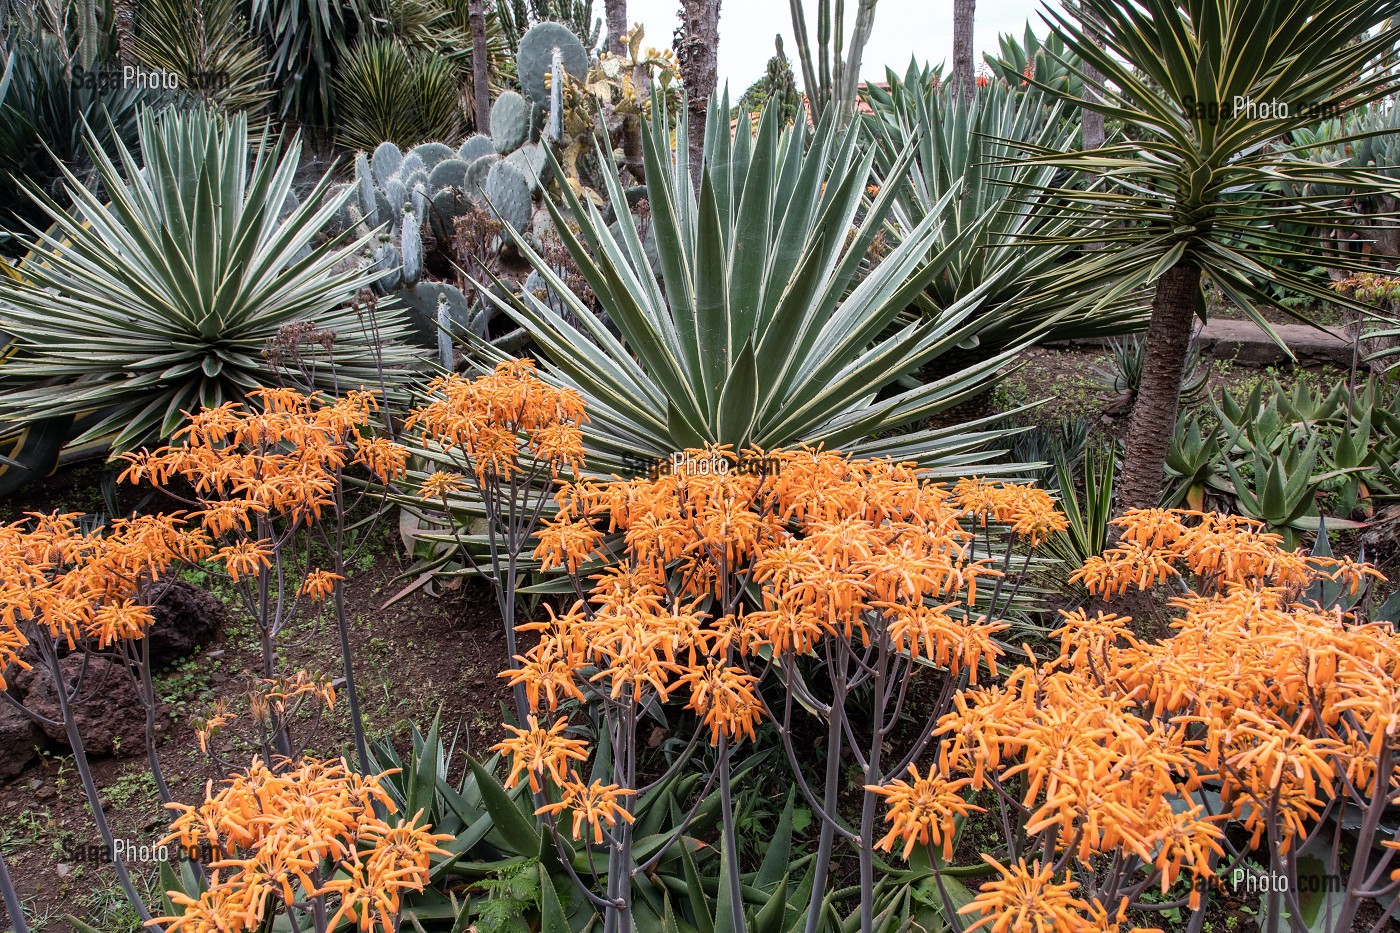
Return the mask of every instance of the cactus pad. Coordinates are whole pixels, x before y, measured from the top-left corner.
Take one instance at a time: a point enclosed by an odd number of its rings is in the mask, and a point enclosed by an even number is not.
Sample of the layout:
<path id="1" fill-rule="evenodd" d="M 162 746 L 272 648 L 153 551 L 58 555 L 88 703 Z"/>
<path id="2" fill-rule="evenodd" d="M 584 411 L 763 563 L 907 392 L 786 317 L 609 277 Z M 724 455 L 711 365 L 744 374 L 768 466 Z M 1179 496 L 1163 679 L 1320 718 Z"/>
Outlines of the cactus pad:
<path id="1" fill-rule="evenodd" d="M 537 191 L 550 180 L 549 163 L 545 149 L 541 145 L 531 143 L 524 146 L 509 155 L 505 161 L 515 167 L 530 184 L 532 193 Z"/>
<path id="2" fill-rule="evenodd" d="M 429 190 L 435 193 L 445 188 L 465 188 L 469 163 L 454 157 L 439 162 L 433 169 L 429 177 L 428 184 Z"/>
<path id="3" fill-rule="evenodd" d="M 385 186 L 390 178 L 400 173 L 404 161 L 402 153 L 396 145 L 391 142 L 384 142 L 377 147 L 370 161 L 373 172 L 374 179 L 380 187 Z"/>
<path id="4" fill-rule="evenodd" d="M 532 202 L 529 184 L 522 173 L 507 161 L 499 161 L 492 165 L 486 179 L 485 194 L 493 212 L 499 219 L 521 232 L 529 225 L 532 215 Z"/>
<path id="5" fill-rule="evenodd" d="M 530 104 L 518 94 L 512 91 L 505 91 L 496 101 L 491 110 L 491 135 L 496 151 L 503 154 L 508 153 L 518 148 L 528 140 L 530 125 Z"/>
<path id="6" fill-rule="evenodd" d="M 455 153 L 451 147 L 439 142 L 430 142 L 413 147 L 407 157 L 417 156 L 427 171 L 431 172 L 434 167 L 443 161 L 454 157 Z"/>
<path id="7" fill-rule="evenodd" d="M 462 144 L 457 153 L 457 158 L 469 164 L 481 157 L 495 152 L 495 146 L 490 136 L 479 133 L 466 139 Z"/>
<path id="8" fill-rule="evenodd" d="M 567 26 L 554 22 L 542 22 L 532 27 L 522 38 L 517 55 L 517 69 L 522 88 L 532 100 L 542 105 L 548 102 L 547 78 L 553 66 L 555 48 L 559 49 L 564 71 L 578 80 L 586 76 L 589 64 L 589 56 L 582 43 Z"/>

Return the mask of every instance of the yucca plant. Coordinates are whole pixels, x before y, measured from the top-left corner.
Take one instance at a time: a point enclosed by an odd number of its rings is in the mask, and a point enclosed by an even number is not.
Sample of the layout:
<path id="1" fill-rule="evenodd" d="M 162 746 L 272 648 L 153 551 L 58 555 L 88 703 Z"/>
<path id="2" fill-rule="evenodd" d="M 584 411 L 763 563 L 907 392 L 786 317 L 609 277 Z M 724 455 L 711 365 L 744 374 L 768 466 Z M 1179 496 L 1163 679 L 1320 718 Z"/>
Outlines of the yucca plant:
<path id="1" fill-rule="evenodd" d="M 137 110 L 143 92 L 131 87 L 104 87 L 73 73 L 73 52 L 65 39 L 43 30 L 38 24 L 12 23 L 0 52 L 0 176 L 6 183 L 0 186 L 0 249 L 10 256 L 24 251 L 20 238 L 30 224 L 46 223 L 44 212 L 16 185 L 9 184 L 9 178 L 30 180 L 56 196 L 61 196 L 62 164 L 86 182 L 93 168 L 83 144 L 88 133 L 104 149 L 119 141 L 130 144 L 136 140 Z"/>
<path id="2" fill-rule="evenodd" d="M 369 18 L 366 0 L 249 0 L 251 26 L 269 51 L 273 74 L 273 85 L 279 92 L 279 113 L 283 117 L 323 126 L 331 126 L 333 109 L 332 79 L 355 41 L 364 29 Z"/>
<path id="3" fill-rule="evenodd" d="M 65 167 L 67 193 L 77 208 L 67 211 L 32 185 L 26 186 L 54 226 L 53 233 L 39 233 L 34 256 L 21 269 L 23 280 L 0 280 L 0 328 L 16 336 L 16 355 L 0 368 L 0 420 L 22 423 L 100 408 L 104 415 L 78 441 L 114 433 L 117 453 L 172 434 L 185 412 L 240 399 L 251 389 L 277 384 L 278 373 L 262 352 L 283 326 L 307 321 L 335 336 L 313 367 L 315 387 L 335 391 L 400 383 L 412 355 L 396 341 L 408 331 L 398 312 L 382 307 L 372 316 L 355 306 L 356 294 L 373 276 L 351 258 L 361 244 L 340 238 L 317 242 L 318 235 L 340 203 L 323 197 L 326 180 L 300 205 L 291 190 L 301 151 L 299 137 L 250 150 L 246 117 L 201 110 L 142 115 L 139 156 L 120 145 L 115 159 L 93 148 L 97 176 L 111 202 L 96 197 Z"/>
<path id="4" fill-rule="evenodd" d="M 176 74 L 180 89 L 202 102 L 228 110 L 259 111 L 275 92 L 271 86 L 270 60 L 255 40 L 241 12 L 242 0 L 144 0 L 133 50 L 141 63 Z"/>
<path id="5" fill-rule="evenodd" d="M 896 456 L 956 470 L 991 455 L 979 450 L 993 434 L 957 428 L 921 429 L 918 424 L 984 388 L 989 377 L 1011 357 L 1006 353 L 936 382 L 910 389 L 892 388 L 897 381 L 977 332 L 975 296 L 949 307 L 936 319 L 902 323 L 896 319 L 965 245 L 961 237 L 937 244 L 941 206 L 911 230 L 882 260 L 859 277 L 898 187 L 889 185 L 867 205 L 875 152 L 861 151 L 858 127 L 840 131 L 829 118 L 812 132 L 801 123 L 785 131 L 774 107 L 765 108 L 755 135 L 745 116 L 731 135 L 727 98 L 709 107 L 701 185 L 692 186 L 686 148 L 672 146 L 664 107 L 657 106 L 643 138 L 650 226 L 645 246 L 636 217 L 624 212 L 614 224 L 567 188 L 550 210 L 564 245 L 621 339 L 519 235 L 515 242 L 580 325 L 574 328 L 531 293 L 499 302 L 543 352 L 542 372 L 584 394 L 591 422 L 585 429 L 593 465 L 608 472 L 705 444 L 774 447 L 817 442 L 861 456 Z M 611 204 L 625 204 L 627 198 L 614 172 L 605 172 Z M 895 176 L 907 169 L 912 152 L 889 166 Z"/>
<path id="6" fill-rule="evenodd" d="M 1399 5 L 1393 0 L 1082 0 L 1082 11 L 1098 24 L 1090 36 L 1080 16 L 1048 8 L 1045 14 L 1071 51 L 1105 76 L 1096 99 L 1082 99 L 1037 77 L 1028 79 L 1047 92 L 1122 123 L 1128 139 L 1086 152 L 1031 151 L 1032 161 L 1081 173 L 1094 182 L 1086 191 L 1068 185 L 1055 190 L 1066 212 L 1088 224 L 1108 214 L 1117 222 L 1108 230 L 1094 228 L 1074 239 L 1103 244 L 1088 267 L 1113 272 L 1118 282 L 1101 293 L 1107 298 L 1150 283 L 1155 289 L 1141 390 L 1130 427 L 1120 490 L 1120 508 L 1155 507 L 1163 490 L 1164 462 L 1178 407 L 1178 393 L 1194 318 L 1205 310 L 1200 287 L 1206 277 L 1260 326 L 1273 332 L 1261 313 L 1270 283 L 1306 296 L 1335 301 L 1324 286 L 1295 268 L 1303 259 L 1339 268 L 1364 268 L 1370 262 L 1282 229 L 1285 222 L 1312 224 L 1321 229 L 1352 226 L 1359 217 L 1336 196 L 1281 192 L 1279 183 L 1322 184 L 1343 180 L 1355 190 L 1385 182 L 1361 170 L 1315 164 L 1277 140 L 1317 110 L 1344 112 L 1385 96 L 1394 78 Z"/>
<path id="7" fill-rule="evenodd" d="M 387 140 L 405 148 L 426 141 L 452 140 L 460 136 L 464 124 L 458 74 L 450 60 L 434 51 L 409 50 L 392 38 L 375 38 L 362 42 L 351 52 L 334 81 L 338 110 L 336 134 L 341 145 L 370 152 Z"/>
<path id="8" fill-rule="evenodd" d="M 885 178 L 903 178 L 888 216 L 889 229 L 896 242 L 937 213 L 936 248 L 949 250 L 946 268 L 926 285 L 915 301 L 918 312 L 933 319 L 971 299 L 977 303 L 979 357 L 986 358 L 1026 339 L 1056 340 L 1121 334 L 1143 327 L 1146 311 L 1140 302 L 1121 300 L 1097 307 L 1092 297 L 1094 284 L 1108 284 L 1112 274 L 1098 269 L 1099 283 L 1082 275 L 1072 263 L 1075 250 L 1066 235 L 1083 233 L 1084 219 L 1062 211 L 1054 201 L 1037 193 L 1052 183 L 1056 171 L 1052 166 L 1026 163 L 1018 158 L 1021 144 L 1060 150 L 1072 145 L 1078 129 L 1059 105 L 1047 107 L 1040 95 L 1023 95 L 998 84 L 979 89 L 972 103 L 965 107 L 950 89 L 940 89 L 927 80 L 927 71 L 912 64 L 903 79 L 889 71 L 887 89 L 871 86 L 865 94 L 873 112 L 866 120 L 867 131 L 877 150 L 876 167 Z M 912 140 L 916 156 L 900 176 L 892 171 Z"/>

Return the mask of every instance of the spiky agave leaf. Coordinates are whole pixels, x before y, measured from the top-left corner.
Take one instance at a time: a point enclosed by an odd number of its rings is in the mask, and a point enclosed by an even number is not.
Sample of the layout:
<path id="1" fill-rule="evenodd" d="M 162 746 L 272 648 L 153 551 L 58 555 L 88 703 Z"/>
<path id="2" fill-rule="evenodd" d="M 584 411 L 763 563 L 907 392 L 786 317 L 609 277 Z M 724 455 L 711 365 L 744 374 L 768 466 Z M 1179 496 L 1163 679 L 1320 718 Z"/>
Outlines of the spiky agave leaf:
<path id="1" fill-rule="evenodd" d="M 333 350 L 316 370 L 317 387 L 331 391 L 379 387 L 381 360 L 390 386 L 401 384 L 414 355 L 398 343 L 409 327 L 394 309 L 381 309 L 372 323 L 353 306 L 356 294 L 373 277 L 353 256 L 362 244 L 341 238 L 317 243 L 318 234 L 340 205 L 335 198 L 322 198 L 327 182 L 285 213 L 299 161 L 299 137 L 250 152 L 246 117 L 224 117 L 202 110 L 142 115 L 139 155 L 118 145 L 117 160 L 94 148 L 95 173 L 110 202 L 99 199 L 65 168 L 68 193 L 77 207 L 70 213 L 32 186 L 28 188 L 54 225 L 50 233 L 39 233 L 35 256 L 22 267 L 23 281 L 0 280 L 0 328 L 15 335 L 19 353 L 0 369 L 0 419 L 21 422 L 97 409 L 105 414 L 80 441 L 115 433 L 117 452 L 172 434 L 183 412 L 241 399 L 250 389 L 276 384 L 277 375 L 261 353 L 283 325 L 307 321 L 336 335 Z"/>
<path id="2" fill-rule="evenodd" d="M 755 135 L 744 117 L 731 135 L 727 98 L 710 106 L 700 191 L 691 184 L 685 147 L 672 147 L 663 106 L 657 105 L 643 139 L 651 229 L 661 274 L 654 275 L 635 218 L 625 212 L 614 231 L 597 208 L 564 189 L 562 205 L 549 203 L 557 230 L 608 317 L 622 333 L 620 339 L 519 236 L 515 241 L 580 325 L 571 326 L 529 294 L 510 301 L 491 295 L 544 352 L 543 372 L 581 391 L 589 405 L 588 440 L 599 467 L 619 470 L 628 458 L 657 457 L 705 443 L 782 447 L 820 443 L 864 456 L 892 455 L 960 469 L 988 455 L 976 452 L 991 436 L 965 426 L 896 434 L 984 388 L 989 377 L 1012 356 L 1009 352 L 935 383 L 901 391 L 893 384 L 967 338 L 979 326 L 971 319 L 986 290 L 974 290 L 937 319 L 902 323 L 896 319 L 963 245 L 960 235 L 937 244 L 939 211 L 933 212 L 871 269 L 864 262 L 898 186 L 888 186 L 868 205 L 864 201 L 876 154 L 861 150 L 859 130 L 824 121 L 815 131 L 782 128 L 773 107 L 765 110 Z M 612 204 L 628 203 L 615 172 L 604 172 Z M 895 176 L 907 168 L 910 152 L 889 167 Z"/>

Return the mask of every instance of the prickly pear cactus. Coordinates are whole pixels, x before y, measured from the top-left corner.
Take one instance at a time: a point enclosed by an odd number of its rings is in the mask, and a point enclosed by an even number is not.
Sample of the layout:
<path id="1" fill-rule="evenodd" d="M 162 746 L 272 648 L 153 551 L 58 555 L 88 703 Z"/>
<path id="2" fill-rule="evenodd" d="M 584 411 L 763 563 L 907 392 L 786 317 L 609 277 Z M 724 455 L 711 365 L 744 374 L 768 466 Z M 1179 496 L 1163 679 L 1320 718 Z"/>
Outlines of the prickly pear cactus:
<path id="1" fill-rule="evenodd" d="M 401 242 L 400 251 L 402 263 L 401 272 L 401 284 L 408 286 L 417 284 L 423 272 L 423 244 L 421 236 L 421 227 L 411 210 L 406 213 L 402 223 Z"/>
<path id="2" fill-rule="evenodd" d="M 497 217 L 518 231 L 522 231 L 530 224 L 533 208 L 530 186 L 524 175 L 507 161 L 500 161 L 492 165 L 486 179 L 485 192 L 488 203 Z"/>
<path id="3" fill-rule="evenodd" d="M 439 164 L 448 159 L 454 158 L 456 154 L 450 146 L 439 142 L 430 142 L 416 146 L 410 150 L 408 157 L 417 157 L 426 170 L 430 172 Z"/>
<path id="4" fill-rule="evenodd" d="M 486 155 L 495 153 L 495 145 L 490 136 L 479 133 L 470 137 L 463 142 L 457 152 L 457 158 L 469 165 L 476 160 Z"/>
<path id="5" fill-rule="evenodd" d="M 513 151 L 527 142 L 530 130 L 530 103 L 513 91 L 506 91 L 496 101 L 491 110 L 491 137 L 497 152 L 504 155 Z"/>
<path id="6" fill-rule="evenodd" d="M 530 99 L 544 106 L 549 100 L 548 77 L 552 72 L 557 48 L 564 72 L 578 80 L 586 77 L 589 67 L 589 56 L 582 43 L 575 34 L 564 25 L 554 22 L 543 22 L 534 26 L 522 37 L 517 57 L 517 70 L 522 88 Z"/>
<path id="7" fill-rule="evenodd" d="M 433 169 L 428 179 L 428 189 L 435 193 L 449 187 L 461 189 L 466 188 L 466 178 L 469 167 L 468 163 L 454 157 L 438 163 Z"/>
<path id="8" fill-rule="evenodd" d="M 374 251 L 373 256 L 372 271 L 379 274 L 374 283 L 375 290 L 382 294 L 388 294 L 398 288 L 401 283 L 401 254 L 392 242 L 382 242 Z"/>
<path id="9" fill-rule="evenodd" d="M 399 174 L 403 164 L 403 154 L 396 145 L 391 142 L 384 142 L 378 146 L 370 160 L 370 166 L 373 172 L 374 179 L 381 187 L 385 185 L 389 179 Z"/>
<path id="10" fill-rule="evenodd" d="M 542 145 L 531 143 L 523 146 L 506 157 L 505 161 L 516 168 L 530 185 L 532 194 L 538 194 L 543 186 L 548 184 L 550 179 L 547 153 Z"/>

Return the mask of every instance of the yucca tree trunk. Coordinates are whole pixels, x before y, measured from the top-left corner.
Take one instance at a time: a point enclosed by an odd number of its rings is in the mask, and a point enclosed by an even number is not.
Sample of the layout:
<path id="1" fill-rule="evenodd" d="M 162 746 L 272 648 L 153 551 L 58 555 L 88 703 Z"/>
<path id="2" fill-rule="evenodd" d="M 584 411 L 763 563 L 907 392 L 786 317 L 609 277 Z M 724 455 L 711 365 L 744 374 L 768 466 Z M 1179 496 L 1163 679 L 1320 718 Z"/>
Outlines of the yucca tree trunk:
<path id="1" fill-rule="evenodd" d="M 473 104 L 477 133 L 489 133 L 490 119 L 489 74 L 490 65 L 485 21 L 484 0 L 468 0 L 468 17 L 472 43 L 472 62 Z"/>
<path id="2" fill-rule="evenodd" d="M 605 0 L 605 11 L 608 34 L 605 49 L 612 54 L 623 55 L 625 47 L 625 39 L 628 29 L 628 16 L 626 0 Z"/>
<path id="3" fill-rule="evenodd" d="M 680 31 L 676 43 L 681 72 L 681 79 L 687 95 L 689 164 L 692 181 L 698 188 L 702 161 L 706 113 L 709 99 L 717 84 L 718 24 L 721 0 L 682 0 Z"/>
<path id="4" fill-rule="evenodd" d="M 1082 148 L 1086 150 L 1101 148 L 1105 140 L 1105 131 L 1104 116 L 1100 113 L 1086 109 L 1082 111 Z M 1084 73 L 1085 79 L 1083 91 L 1085 99 L 1097 102 L 1101 98 L 1094 84 L 1103 80 L 1103 76 L 1092 64 L 1084 63 Z M 1081 10 L 1081 18 L 1086 32 L 1098 46 L 1102 48 L 1102 41 L 1096 28 L 1092 12 Z"/>
<path id="5" fill-rule="evenodd" d="M 131 65 L 135 64 L 134 49 L 135 35 L 138 12 L 139 0 L 115 0 L 113 7 L 114 28 L 119 62 L 123 65 Z"/>
<path id="6" fill-rule="evenodd" d="M 1118 510 L 1158 507 L 1163 492 L 1166 458 L 1177 418 L 1181 380 L 1191 339 L 1201 280 L 1201 269 L 1188 261 L 1179 261 L 1162 275 L 1156 285 L 1148 331 L 1139 393 L 1133 408 L 1118 492 Z"/>
<path id="7" fill-rule="evenodd" d="M 975 0 L 954 0 L 953 29 L 953 81 L 957 94 L 964 102 L 969 103 L 973 100 L 976 88 L 976 79 L 974 55 L 974 42 Z"/>

